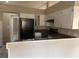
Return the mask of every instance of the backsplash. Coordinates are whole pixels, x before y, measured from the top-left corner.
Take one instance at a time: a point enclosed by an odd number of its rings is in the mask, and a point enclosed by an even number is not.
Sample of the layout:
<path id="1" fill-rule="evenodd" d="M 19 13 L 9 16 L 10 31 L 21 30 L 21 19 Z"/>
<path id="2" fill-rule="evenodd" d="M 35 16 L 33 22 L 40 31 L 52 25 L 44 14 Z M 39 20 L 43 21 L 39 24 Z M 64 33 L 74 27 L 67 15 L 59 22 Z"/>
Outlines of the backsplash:
<path id="1" fill-rule="evenodd" d="M 72 36 L 79 37 L 79 30 L 75 30 L 65 29 L 59 29 L 58 32 L 64 34 L 66 34 Z"/>

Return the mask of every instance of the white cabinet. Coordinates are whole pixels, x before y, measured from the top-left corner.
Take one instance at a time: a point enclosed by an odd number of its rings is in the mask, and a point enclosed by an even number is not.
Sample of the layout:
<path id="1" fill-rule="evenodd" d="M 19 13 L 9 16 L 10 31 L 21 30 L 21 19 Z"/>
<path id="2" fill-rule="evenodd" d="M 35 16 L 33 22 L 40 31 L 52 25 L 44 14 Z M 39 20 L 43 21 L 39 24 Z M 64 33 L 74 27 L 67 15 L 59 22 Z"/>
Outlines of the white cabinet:
<path id="1" fill-rule="evenodd" d="M 73 21 L 73 9 L 71 8 L 67 8 L 69 9 L 62 10 L 56 13 L 55 18 L 55 26 L 58 27 L 70 29 L 72 29 Z"/>
<path id="2" fill-rule="evenodd" d="M 51 16 L 52 19 L 54 19 L 54 26 L 57 27 L 70 29 L 73 29 L 73 24 L 74 26 L 73 21 L 73 16 L 74 10 L 73 12 L 74 8 L 69 8 L 55 12 L 51 14 L 48 15 Z"/>
<path id="3" fill-rule="evenodd" d="M 45 26 L 45 15 L 41 15 L 31 14 L 20 13 L 20 17 L 23 18 L 32 18 L 36 20 L 38 24 L 38 18 L 37 18 L 39 15 L 39 26 Z"/>
<path id="4" fill-rule="evenodd" d="M 73 21 L 73 8 L 69 8 L 61 11 L 60 11 L 59 15 L 60 13 L 60 19 L 59 17 L 60 23 L 62 28 L 65 28 L 72 29 Z"/>
<path id="5" fill-rule="evenodd" d="M 61 20 L 60 16 L 61 18 L 60 12 L 56 12 L 55 14 L 54 12 L 54 26 L 57 27 L 61 27 Z"/>
<path id="6" fill-rule="evenodd" d="M 35 16 L 34 14 L 30 14 L 20 13 L 20 17 L 23 18 L 33 18 L 34 20 Z"/>
<path id="7" fill-rule="evenodd" d="M 41 26 L 45 26 L 45 15 L 40 15 L 40 19 L 39 24 Z"/>
<path id="8" fill-rule="evenodd" d="M 36 25 L 34 26 L 45 26 L 45 15 L 35 15 L 35 23 Z"/>

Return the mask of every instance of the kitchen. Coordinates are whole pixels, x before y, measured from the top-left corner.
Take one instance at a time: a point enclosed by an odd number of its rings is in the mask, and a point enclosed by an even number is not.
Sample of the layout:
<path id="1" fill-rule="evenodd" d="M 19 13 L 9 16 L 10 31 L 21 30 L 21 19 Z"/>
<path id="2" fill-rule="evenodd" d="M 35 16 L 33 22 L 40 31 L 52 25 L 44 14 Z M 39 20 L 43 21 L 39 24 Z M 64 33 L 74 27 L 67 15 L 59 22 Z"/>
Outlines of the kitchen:
<path id="1" fill-rule="evenodd" d="M 76 50 L 75 54 L 73 51 L 73 56 L 71 54 L 71 52 L 69 56 L 68 53 L 68 51 L 73 50 L 73 49 L 78 47 L 79 48 L 78 44 L 79 30 L 79 23 L 78 19 L 79 15 L 78 17 L 79 13 L 78 15 L 79 10 L 79 6 L 78 4 L 79 2 L 75 1 L 59 1 L 61 2 L 56 2 L 56 4 L 50 7 L 45 10 L 33 9 L 26 8 L 21 6 L 17 7 L 19 6 L 7 5 L 6 6 L 4 5 L 0 6 L 0 7 L 4 7 L 1 9 L 0 10 L 7 11 L 2 13 L 0 14 L 3 15 L 3 35 L 4 33 L 3 38 L 3 44 L 6 44 L 6 48 L 8 49 L 8 57 L 13 57 L 11 58 L 18 57 L 23 57 L 25 58 L 27 54 L 27 57 L 74 57 L 78 57 L 77 53 L 78 51 L 76 48 L 75 52 Z M 21 39 L 20 41 L 20 38 L 19 33 L 20 35 L 19 28 L 19 24 L 18 26 L 19 22 L 18 20 L 19 16 L 21 18 L 30 18 L 34 19 L 34 35 L 35 35 L 32 39 L 28 38 L 30 39 Z M 37 53 L 35 55 L 31 54 L 33 53 Z M 53 54 L 55 56 L 52 56 L 52 52 Z M 42 52 L 44 53 L 42 55 L 41 51 Z M 11 31 L 9 34 L 9 30 Z M 48 4 L 48 3 L 49 2 L 45 3 Z M 8 14 L 7 12 L 8 11 L 9 13 Z M 12 13 L 10 13 L 10 12 L 14 12 Z M 58 51 L 59 53 L 59 54 L 57 53 Z M 16 18 L 15 20 L 13 19 Z M 51 50 L 54 49 L 53 51 Z M 26 55 L 23 54 L 25 53 Z M 70 49 L 69 47 L 70 45 Z M 27 48 L 27 52 L 26 50 Z M 39 52 L 40 50 L 41 52 Z M 67 52 L 65 52 L 66 50 Z M 9 26 L 10 25 L 12 26 Z M 64 49 L 65 48 L 67 49 Z M 16 51 L 13 51 L 14 50 Z M 48 53 L 49 52 L 51 53 Z M 57 54 L 54 54 L 55 53 Z"/>

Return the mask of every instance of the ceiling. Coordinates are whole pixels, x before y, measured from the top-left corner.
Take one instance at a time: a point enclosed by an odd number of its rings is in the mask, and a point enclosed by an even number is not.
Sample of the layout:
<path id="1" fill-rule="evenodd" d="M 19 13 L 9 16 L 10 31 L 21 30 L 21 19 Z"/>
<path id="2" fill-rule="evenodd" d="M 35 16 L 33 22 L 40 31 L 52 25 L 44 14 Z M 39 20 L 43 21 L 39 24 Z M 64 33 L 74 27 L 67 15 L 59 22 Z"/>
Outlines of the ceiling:
<path id="1" fill-rule="evenodd" d="M 8 3 L 4 1 L 0 1 L 0 5 L 1 4 L 14 5 L 18 6 L 22 6 L 30 8 L 41 9 L 46 9 L 47 5 L 47 1 L 8 1 Z M 48 3 L 48 7 L 50 7 L 55 4 L 59 2 L 60 1 L 49 1 Z"/>

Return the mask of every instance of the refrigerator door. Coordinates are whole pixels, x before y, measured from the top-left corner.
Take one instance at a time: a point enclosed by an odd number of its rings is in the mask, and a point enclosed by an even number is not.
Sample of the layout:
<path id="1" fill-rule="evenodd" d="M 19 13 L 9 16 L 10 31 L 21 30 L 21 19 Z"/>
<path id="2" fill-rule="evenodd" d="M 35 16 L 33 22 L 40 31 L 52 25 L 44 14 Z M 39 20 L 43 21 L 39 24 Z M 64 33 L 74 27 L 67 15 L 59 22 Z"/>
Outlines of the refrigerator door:
<path id="1" fill-rule="evenodd" d="M 21 18 L 20 21 L 20 39 L 25 39 L 34 38 L 34 19 Z"/>

